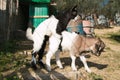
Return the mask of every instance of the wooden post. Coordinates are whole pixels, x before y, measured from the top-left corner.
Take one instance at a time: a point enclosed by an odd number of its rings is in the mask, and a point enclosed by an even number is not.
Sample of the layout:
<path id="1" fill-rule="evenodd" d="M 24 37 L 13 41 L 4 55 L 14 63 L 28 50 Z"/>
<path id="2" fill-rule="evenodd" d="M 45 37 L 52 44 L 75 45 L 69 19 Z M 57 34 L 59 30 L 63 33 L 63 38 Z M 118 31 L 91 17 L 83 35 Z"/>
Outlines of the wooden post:
<path id="1" fill-rule="evenodd" d="M 9 39 L 10 31 L 10 13 L 9 15 L 10 9 L 10 4 L 11 0 L 7 0 L 6 7 L 6 17 L 7 15 L 6 19 L 6 23 L 7 23 L 6 28 L 7 32 L 6 30 L 6 41 L 10 40 Z"/>

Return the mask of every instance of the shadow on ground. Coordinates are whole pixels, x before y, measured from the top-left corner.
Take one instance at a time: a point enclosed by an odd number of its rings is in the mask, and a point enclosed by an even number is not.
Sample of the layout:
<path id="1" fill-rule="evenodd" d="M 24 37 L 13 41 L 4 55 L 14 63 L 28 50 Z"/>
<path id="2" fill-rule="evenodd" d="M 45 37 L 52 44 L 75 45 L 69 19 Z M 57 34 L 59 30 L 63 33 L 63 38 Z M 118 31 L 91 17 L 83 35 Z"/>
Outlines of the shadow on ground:
<path id="1" fill-rule="evenodd" d="M 107 68 L 108 64 L 101 64 L 94 62 L 87 61 L 88 66 L 91 67 L 96 67 L 98 69 L 102 69 Z M 70 66 L 71 66 L 71 62 L 72 60 L 71 61 L 70 57 L 65 57 L 60 59 L 63 64 L 63 67 Z M 83 67 L 84 67 L 83 63 L 81 62 L 79 58 L 76 58 L 76 66 L 78 66 L 78 70 L 79 69 Z M 55 59 L 53 59 L 52 61 L 53 62 L 51 63 L 56 65 Z M 89 58 L 91 56 L 87 57 L 89 56 L 86 57 Z"/>

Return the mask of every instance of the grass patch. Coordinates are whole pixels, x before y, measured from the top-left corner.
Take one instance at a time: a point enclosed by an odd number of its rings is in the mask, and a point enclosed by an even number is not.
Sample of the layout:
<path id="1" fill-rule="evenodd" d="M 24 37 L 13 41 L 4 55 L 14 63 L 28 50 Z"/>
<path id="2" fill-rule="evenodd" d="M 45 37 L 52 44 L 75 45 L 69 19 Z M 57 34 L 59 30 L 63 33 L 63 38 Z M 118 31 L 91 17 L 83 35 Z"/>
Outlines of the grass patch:
<path id="1" fill-rule="evenodd" d="M 25 57 L 24 55 L 17 54 L 9 53 L 5 53 L 1 52 L 0 55 L 0 72 L 3 72 L 11 69 L 15 69 L 19 67 L 25 63 L 26 62 Z"/>
<path id="2" fill-rule="evenodd" d="M 26 56 L 25 55 L 17 54 L 9 53 L 5 53 L 1 52 L 0 55 L 0 65 L 1 63 L 0 68 L 0 72 L 2 72 L 12 69 L 16 69 L 23 65 L 27 62 L 25 58 Z"/>
<path id="3" fill-rule="evenodd" d="M 28 56 L 24 55 L 15 53 L 8 53 L 0 52 L 0 80 L 20 80 L 16 74 L 14 74 L 7 76 L 3 76 L 3 73 L 8 71 L 12 71 L 12 69 L 15 73 L 23 67 L 27 67 L 28 65 L 28 60 L 25 58 Z"/>
<path id="4" fill-rule="evenodd" d="M 17 54 L 10 53 L 6 53 L 0 52 L 0 73 L 11 70 L 19 70 L 22 66 L 26 66 L 28 62 L 28 61 L 26 58 L 25 60 L 26 56 L 24 55 L 19 54 L 15 53 Z"/>
<path id="5" fill-rule="evenodd" d="M 103 78 L 101 76 L 94 73 L 91 73 L 89 76 L 90 80 L 103 80 Z"/>
<path id="6" fill-rule="evenodd" d="M 16 75 L 12 75 L 12 76 L 5 78 L 2 79 L 4 80 L 22 80 Z"/>

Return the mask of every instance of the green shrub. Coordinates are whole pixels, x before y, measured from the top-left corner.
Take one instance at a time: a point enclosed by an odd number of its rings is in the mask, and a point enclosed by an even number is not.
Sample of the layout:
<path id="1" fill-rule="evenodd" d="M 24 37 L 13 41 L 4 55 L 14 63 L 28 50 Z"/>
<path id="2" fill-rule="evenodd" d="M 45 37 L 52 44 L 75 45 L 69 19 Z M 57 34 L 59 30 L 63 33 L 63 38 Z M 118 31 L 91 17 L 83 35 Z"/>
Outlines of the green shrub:
<path id="1" fill-rule="evenodd" d="M 91 73 L 89 76 L 90 79 L 93 80 L 103 80 L 103 78 L 101 76 L 94 73 Z"/>

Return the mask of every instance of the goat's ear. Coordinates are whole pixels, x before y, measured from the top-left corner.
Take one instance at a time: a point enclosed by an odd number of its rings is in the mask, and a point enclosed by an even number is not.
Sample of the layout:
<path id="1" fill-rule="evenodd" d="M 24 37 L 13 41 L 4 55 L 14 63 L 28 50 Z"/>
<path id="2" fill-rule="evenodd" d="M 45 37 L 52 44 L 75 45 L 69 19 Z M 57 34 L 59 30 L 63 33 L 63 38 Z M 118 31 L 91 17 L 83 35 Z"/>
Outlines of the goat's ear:
<path id="1" fill-rule="evenodd" d="M 96 38 L 100 41 L 101 41 L 101 38 L 99 37 Z"/>
<path id="2" fill-rule="evenodd" d="M 75 5 L 72 9 L 73 12 L 74 10 L 77 11 L 77 5 Z"/>
<path id="3" fill-rule="evenodd" d="M 72 9 L 72 11 L 71 11 L 73 15 L 77 15 L 77 5 L 75 5 Z"/>

